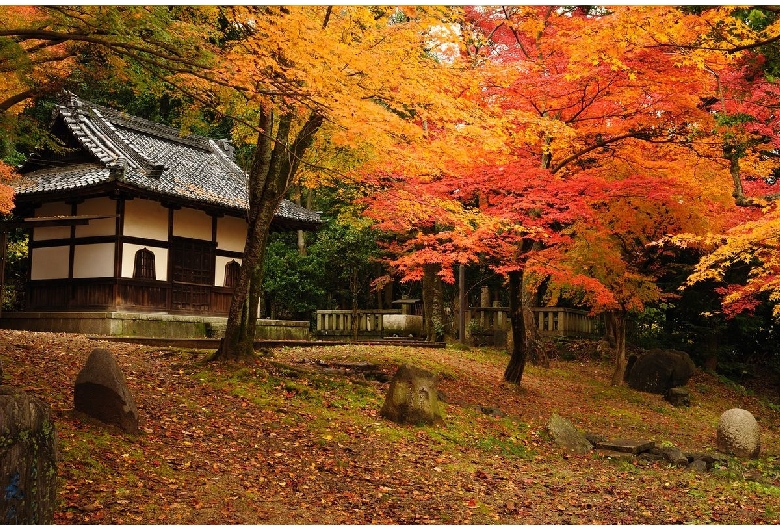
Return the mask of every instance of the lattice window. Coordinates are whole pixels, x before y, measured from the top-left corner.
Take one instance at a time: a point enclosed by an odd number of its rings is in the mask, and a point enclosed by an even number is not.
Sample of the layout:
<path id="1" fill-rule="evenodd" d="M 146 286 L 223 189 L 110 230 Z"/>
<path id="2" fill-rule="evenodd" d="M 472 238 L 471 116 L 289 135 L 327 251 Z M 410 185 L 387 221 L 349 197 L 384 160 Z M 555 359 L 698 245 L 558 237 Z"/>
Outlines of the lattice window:
<path id="1" fill-rule="evenodd" d="M 240 264 L 234 260 L 232 260 L 225 265 L 224 287 L 234 287 L 237 285 L 240 272 Z"/>
<path id="2" fill-rule="evenodd" d="M 137 251 L 135 255 L 133 278 L 140 279 L 146 279 L 155 280 L 156 278 L 155 263 L 155 256 L 153 252 L 145 248 L 144 248 Z"/>

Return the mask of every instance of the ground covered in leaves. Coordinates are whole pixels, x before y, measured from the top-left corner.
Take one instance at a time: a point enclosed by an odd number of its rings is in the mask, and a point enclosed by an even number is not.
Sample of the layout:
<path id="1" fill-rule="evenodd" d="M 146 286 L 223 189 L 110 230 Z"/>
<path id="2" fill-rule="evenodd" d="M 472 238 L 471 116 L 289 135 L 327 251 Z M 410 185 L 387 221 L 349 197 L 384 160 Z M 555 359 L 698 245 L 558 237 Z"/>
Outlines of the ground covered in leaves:
<path id="1" fill-rule="evenodd" d="M 90 340 L 78 335 L 0 331 L 0 351 L 5 383 L 20 387 L 50 404 L 60 443 L 57 523 L 155 524 L 325 524 L 462 523 L 548 524 L 780 523 L 780 408 L 767 399 L 707 373 L 698 374 L 689 384 L 693 406 L 675 409 L 658 396 L 610 386 L 611 366 L 579 343 L 568 361 L 554 360 L 549 368 L 529 367 L 520 387 L 500 383 L 507 355 L 494 349 L 429 349 L 392 346 L 341 346 L 273 349 L 254 363 L 239 365 L 202 364 L 207 351 L 169 349 Z M 735 406 L 752 411 L 762 428 L 762 456 L 754 461 L 733 460 L 706 474 L 657 463 L 617 460 L 592 453 L 582 456 L 567 455 L 554 445 L 544 429 L 552 413 L 561 414 L 582 430 L 614 437 L 652 440 L 688 451 L 713 450 L 719 414 Z M 135 396 L 140 412 L 141 434 L 133 436 L 94 421 L 73 411 L 73 384 L 90 351 L 97 346 L 113 351 Z M 447 403 L 445 427 L 401 427 L 378 416 L 388 384 L 385 380 L 405 361 L 436 372 Z M 369 378 L 360 372 L 364 362 L 379 367 Z"/>

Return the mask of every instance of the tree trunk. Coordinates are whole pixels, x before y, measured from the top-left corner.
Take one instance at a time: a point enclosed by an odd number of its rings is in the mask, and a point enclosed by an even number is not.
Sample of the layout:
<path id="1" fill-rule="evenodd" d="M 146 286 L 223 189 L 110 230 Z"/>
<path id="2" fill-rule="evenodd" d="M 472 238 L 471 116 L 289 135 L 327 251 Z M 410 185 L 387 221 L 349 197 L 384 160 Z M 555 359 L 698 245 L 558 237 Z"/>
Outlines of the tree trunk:
<path id="1" fill-rule="evenodd" d="M 616 334 L 615 325 L 614 319 L 611 318 L 609 313 L 605 313 L 604 316 L 605 331 L 604 338 L 608 343 L 610 348 L 614 349 L 616 348 L 615 339 Z"/>
<path id="2" fill-rule="evenodd" d="M 444 294 L 443 280 L 437 273 L 434 283 L 434 294 L 433 301 L 434 305 L 433 310 L 433 328 L 434 333 L 432 342 L 440 341 L 444 339 L 445 327 Z"/>
<path id="3" fill-rule="evenodd" d="M 240 274 L 234 290 L 229 310 L 225 335 L 213 357 L 214 360 L 235 360 L 254 356 L 254 337 L 257 320 L 256 305 L 258 301 L 262 278 L 262 273 L 270 226 L 276 211 L 292 181 L 303 155 L 310 145 L 323 120 L 319 114 L 312 113 L 292 143 L 288 144 L 293 115 L 284 115 L 279 118 L 273 110 L 262 108 L 260 112 L 258 141 L 248 178 L 249 206 L 247 235 Z M 250 289 L 253 282 L 257 288 L 250 297 Z"/>
<path id="4" fill-rule="evenodd" d="M 733 147 L 728 147 L 726 150 L 726 156 L 729 161 L 729 170 L 733 185 L 733 190 L 732 195 L 735 199 L 735 202 L 738 206 L 746 204 L 746 200 L 741 179 L 740 160 L 740 149 Z"/>
<path id="5" fill-rule="evenodd" d="M 526 350 L 530 356 L 530 360 L 533 365 L 549 368 L 549 358 L 539 338 L 538 328 L 536 324 L 532 307 L 539 304 L 538 298 L 525 287 L 525 282 L 523 282 L 522 290 L 523 302 L 523 314 L 525 326 Z"/>
<path id="6" fill-rule="evenodd" d="M 504 373 L 504 380 L 511 383 L 520 384 L 525 366 L 527 349 L 525 319 L 523 313 L 524 308 L 522 287 L 523 281 L 523 271 L 513 271 L 508 274 L 509 284 L 510 312 L 511 328 L 513 342 L 513 346 L 509 363 Z"/>
<path id="7" fill-rule="evenodd" d="M 613 335 L 615 354 L 615 370 L 613 373 L 611 383 L 614 386 L 619 386 L 624 383 L 626 367 L 627 367 L 626 346 L 626 311 L 611 311 L 605 314 L 606 321 L 609 322 L 608 328 L 613 330 Z"/>
<path id="8" fill-rule="evenodd" d="M 423 303 L 424 315 L 424 330 L 427 342 L 436 342 L 438 332 L 443 324 L 443 303 L 442 296 L 441 279 L 438 273 L 441 267 L 441 264 L 427 264 L 422 267 L 424 272 L 422 282 Z"/>

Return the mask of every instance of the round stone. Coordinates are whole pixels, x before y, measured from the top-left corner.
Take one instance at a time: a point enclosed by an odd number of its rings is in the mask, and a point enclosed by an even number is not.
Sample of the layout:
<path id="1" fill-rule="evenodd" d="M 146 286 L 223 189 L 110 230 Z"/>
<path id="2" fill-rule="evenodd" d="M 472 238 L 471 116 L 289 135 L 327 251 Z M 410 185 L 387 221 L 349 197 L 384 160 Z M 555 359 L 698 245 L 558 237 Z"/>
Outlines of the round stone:
<path id="1" fill-rule="evenodd" d="M 744 458 L 757 458 L 760 451 L 760 435 L 758 423 L 750 412 L 743 409 L 733 408 L 723 413 L 720 418 L 717 431 L 717 446 L 719 450 L 725 453 Z"/>

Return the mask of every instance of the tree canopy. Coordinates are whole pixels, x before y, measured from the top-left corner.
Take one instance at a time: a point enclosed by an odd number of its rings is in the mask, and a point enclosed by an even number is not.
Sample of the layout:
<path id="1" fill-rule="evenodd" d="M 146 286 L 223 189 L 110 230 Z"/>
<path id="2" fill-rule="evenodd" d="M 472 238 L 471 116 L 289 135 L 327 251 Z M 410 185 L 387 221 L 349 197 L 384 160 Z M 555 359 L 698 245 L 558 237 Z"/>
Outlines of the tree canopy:
<path id="1" fill-rule="evenodd" d="M 354 200 L 356 234 L 368 220 L 390 237 L 382 238 L 391 269 L 408 282 L 437 276 L 452 283 L 456 264 L 487 263 L 513 286 L 512 305 L 515 350 L 505 378 L 519 383 L 525 356 L 523 291 L 542 285 L 575 294 L 582 306 L 621 315 L 678 295 L 658 282 L 675 267 L 676 253 L 695 247 L 701 258 L 686 285 L 714 282 L 728 316 L 780 300 L 776 258 L 776 182 L 780 175 L 780 128 L 777 121 L 780 20 L 774 7 L 558 6 L 383 7 L 379 6 L 7 6 L 0 29 L 4 158 L 12 162 L 10 147 L 24 130 L 26 104 L 63 87 L 96 82 L 127 86 L 138 93 L 181 97 L 179 125 L 187 129 L 200 120 L 220 122 L 246 156 L 250 190 L 249 230 L 241 273 L 221 354 L 229 358 L 251 353 L 251 337 L 271 216 L 293 183 L 310 187 L 348 185 L 361 196 Z M 12 202 L 7 191 L 0 197 L 0 210 L 9 211 Z M 4 164 L 1 177 L 13 172 Z"/>

